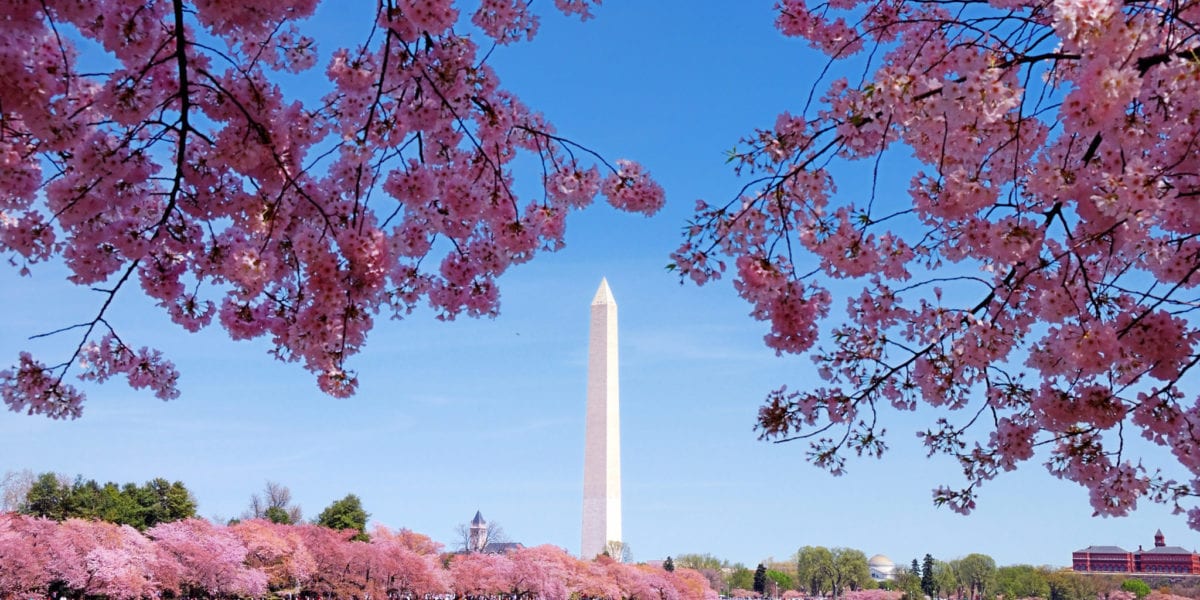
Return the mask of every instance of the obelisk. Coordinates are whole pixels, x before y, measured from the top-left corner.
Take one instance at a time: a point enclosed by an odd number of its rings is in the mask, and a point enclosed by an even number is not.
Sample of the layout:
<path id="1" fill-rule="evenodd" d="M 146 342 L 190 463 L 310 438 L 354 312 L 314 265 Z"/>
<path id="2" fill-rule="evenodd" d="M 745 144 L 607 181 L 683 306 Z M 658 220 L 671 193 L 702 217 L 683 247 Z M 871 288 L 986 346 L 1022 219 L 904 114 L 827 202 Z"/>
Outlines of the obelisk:
<path id="1" fill-rule="evenodd" d="M 591 305 L 585 435 L 584 480 L 581 557 L 586 560 L 603 553 L 609 542 L 621 542 L 621 501 L 617 306 L 606 280 L 602 280 Z"/>

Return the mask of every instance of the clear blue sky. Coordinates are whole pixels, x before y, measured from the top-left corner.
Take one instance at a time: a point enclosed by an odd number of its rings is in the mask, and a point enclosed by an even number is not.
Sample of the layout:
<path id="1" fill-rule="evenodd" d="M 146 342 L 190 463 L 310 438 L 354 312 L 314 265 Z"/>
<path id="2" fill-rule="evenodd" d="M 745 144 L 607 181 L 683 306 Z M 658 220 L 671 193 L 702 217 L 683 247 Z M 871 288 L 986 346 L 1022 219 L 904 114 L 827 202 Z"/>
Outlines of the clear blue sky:
<path id="1" fill-rule="evenodd" d="M 400 322 L 380 322 L 356 363 L 362 385 L 356 397 L 342 401 L 321 396 L 308 372 L 269 359 L 264 342 L 233 343 L 218 330 L 186 335 L 136 296 L 128 295 L 111 319 L 125 339 L 162 348 L 182 370 L 182 397 L 167 404 L 121 385 L 85 386 L 90 396 L 83 419 L 66 423 L 0 411 L 0 470 L 54 471 L 106 481 L 181 480 L 196 494 L 202 516 L 233 518 L 268 479 L 288 485 L 309 518 L 346 493 L 359 494 L 374 523 L 413 529 L 452 545 L 454 528 L 480 510 L 523 544 L 553 543 L 578 552 L 588 305 L 602 276 L 608 277 L 620 308 L 625 537 L 639 561 L 703 551 L 750 565 L 768 557 L 783 559 L 803 545 L 845 546 L 887 555 L 901 565 L 928 552 L 941 560 L 984 551 L 1001 563 L 1068 564 L 1071 551 L 1092 544 L 1147 545 L 1160 527 L 1170 543 L 1194 549 L 1200 537 L 1161 507 L 1148 506 L 1126 519 L 1091 519 L 1083 489 L 1052 478 L 1037 464 L 985 486 L 978 511 L 968 518 L 932 506 L 930 489 L 943 482 L 957 483 L 955 464 L 926 458 L 912 432 L 934 418 L 929 413 L 886 415 L 893 451 L 882 460 L 851 461 L 848 475 L 836 479 L 803 462 L 804 446 L 757 443 L 751 426 L 764 393 L 783 383 L 800 388 L 815 381 L 808 358 L 777 358 L 760 343 L 765 326 L 752 320 L 727 281 L 701 289 L 681 284 L 664 269 L 695 199 L 724 200 L 740 189 L 722 153 L 783 110 L 799 111 L 821 61 L 796 40 L 786 40 L 775 31 L 769 2 L 613 1 L 586 24 L 547 14 L 536 42 L 498 50 L 492 59 L 504 83 L 571 137 L 611 157 L 642 160 L 668 191 L 668 207 L 651 220 L 597 206 L 568 220 L 567 248 L 515 269 L 502 279 L 502 316 L 491 320 L 438 323 L 425 311 Z M 20 349 L 33 349 L 52 362 L 65 358 L 74 337 L 28 342 L 27 336 L 89 319 L 100 302 L 95 294 L 67 286 L 58 267 L 46 265 L 28 279 L 0 270 L 0 362 L 11 365 Z M 329 38 L 362 30 L 329 3 L 315 19 L 326 32 L 321 50 L 333 50 Z"/>

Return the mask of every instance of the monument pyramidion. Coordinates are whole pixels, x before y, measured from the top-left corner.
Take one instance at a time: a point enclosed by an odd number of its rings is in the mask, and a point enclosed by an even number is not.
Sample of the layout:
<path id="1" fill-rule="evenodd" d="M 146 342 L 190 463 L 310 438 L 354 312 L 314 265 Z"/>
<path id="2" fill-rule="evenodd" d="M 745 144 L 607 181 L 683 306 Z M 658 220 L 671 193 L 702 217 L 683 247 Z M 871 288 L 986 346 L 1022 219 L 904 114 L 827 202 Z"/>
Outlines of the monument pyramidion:
<path id="1" fill-rule="evenodd" d="M 621 536 L 621 495 L 617 305 L 606 280 L 602 279 L 598 290 L 591 304 L 585 430 L 584 480 L 583 494 L 581 559 L 590 559 L 612 548 L 613 558 L 620 560 Z"/>

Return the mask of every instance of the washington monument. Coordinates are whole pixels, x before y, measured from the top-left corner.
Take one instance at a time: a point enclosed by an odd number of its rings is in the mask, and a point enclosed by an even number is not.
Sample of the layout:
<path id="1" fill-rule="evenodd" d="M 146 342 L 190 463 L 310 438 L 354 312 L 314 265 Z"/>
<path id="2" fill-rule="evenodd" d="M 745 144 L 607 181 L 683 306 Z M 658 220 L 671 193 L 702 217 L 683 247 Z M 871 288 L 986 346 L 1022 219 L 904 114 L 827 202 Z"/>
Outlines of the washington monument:
<path id="1" fill-rule="evenodd" d="M 617 305 L 606 282 L 603 278 L 591 305 L 586 416 L 581 558 L 590 559 L 604 552 L 610 542 L 621 542 L 621 501 Z"/>

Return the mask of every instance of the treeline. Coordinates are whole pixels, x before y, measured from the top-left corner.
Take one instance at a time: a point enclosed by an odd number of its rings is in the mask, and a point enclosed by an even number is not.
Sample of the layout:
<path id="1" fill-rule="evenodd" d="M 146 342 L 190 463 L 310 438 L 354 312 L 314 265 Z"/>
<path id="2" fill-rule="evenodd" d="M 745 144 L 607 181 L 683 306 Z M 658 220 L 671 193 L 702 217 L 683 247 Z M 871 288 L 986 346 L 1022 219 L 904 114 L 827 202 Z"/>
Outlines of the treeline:
<path id="1" fill-rule="evenodd" d="M 143 484 L 107 482 L 103 484 L 77 476 L 72 480 L 61 474 L 47 472 L 36 475 L 28 470 L 18 472 L 8 471 L 0 483 L 0 512 L 12 512 L 61 522 L 70 519 L 96 520 L 119 525 L 127 525 L 141 532 L 156 525 L 197 517 L 197 503 L 193 495 L 182 482 L 156 478 Z M 264 519 L 277 524 L 296 524 L 301 522 L 302 510 L 292 502 L 290 489 L 278 483 L 267 481 L 263 492 L 251 494 L 248 507 L 239 517 L 228 520 L 226 524 L 233 524 L 241 520 Z M 356 495 L 349 494 L 325 508 L 312 522 L 336 530 L 355 529 L 357 541 L 367 541 L 366 524 L 369 516 Z"/>
<path id="2" fill-rule="evenodd" d="M 196 513 L 196 502 L 191 492 L 180 481 L 170 482 L 162 478 L 156 478 L 142 484 L 109 482 L 101 484 L 94 480 L 84 480 L 79 476 L 72 482 L 55 473 L 43 473 L 34 479 L 23 496 L 15 499 L 14 507 L 17 513 L 60 521 L 74 518 L 103 521 L 144 530 L 159 524 L 194 517 Z"/>
<path id="3" fill-rule="evenodd" d="M 356 529 L 340 531 L 312 524 L 284 525 L 261 519 L 244 520 L 231 525 L 218 525 L 196 518 L 159 524 L 141 532 L 130 526 L 78 519 L 54 520 L 0 512 L 0 600 L 21 600 L 32 597 L 80 600 L 122 600 L 195 598 L 220 599 L 293 596 L 306 600 L 416 598 L 435 596 L 455 599 L 568 600 L 717 600 L 703 575 L 689 569 L 623 564 L 604 557 L 584 562 L 553 546 L 523 547 L 504 554 L 442 553 L 440 545 L 423 535 L 404 530 L 397 532 L 375 527 L 368 541 L 355 541 Z"/>
<path id="4" fill-rule="evenodd" d="M 867 556 L 857 549 L 805 546 L 786 561 L 765 560 L 754 568 L 720 559 L 711 554 L 680 554 L 672 557 L 673 564 L 695 569 L 707 578 L 713 588 L 725 595 L 744 596 L 748 594 L 771 598 L 818 597 L 846 598 L 850 592 L 879 589 L 898 592 L 899 597 L 912 600 L 925 599 L 983 600 L 1040 598 L 1046 600 L 1139 600 L 1156 590 L 1161 594 L 1175 593 L 1200 598 L 1200 582 L 1188 578 L 1143 580 L 1132 576 L 1080 574 L 1068 569 L 1026 565 L 998 566 L 990 556 L 978 552 L 943 562 L 928 554 L 907 564 L 896 564 L 890 580 L 878 581 L 872 579 Z"/>

